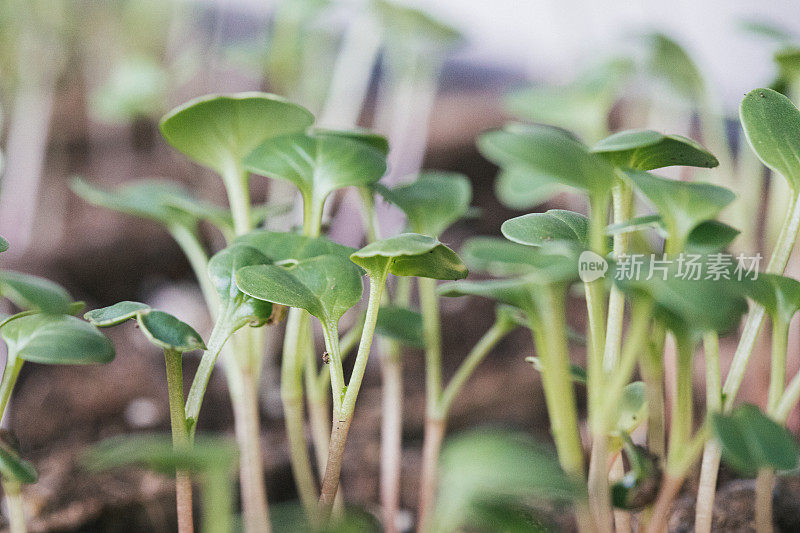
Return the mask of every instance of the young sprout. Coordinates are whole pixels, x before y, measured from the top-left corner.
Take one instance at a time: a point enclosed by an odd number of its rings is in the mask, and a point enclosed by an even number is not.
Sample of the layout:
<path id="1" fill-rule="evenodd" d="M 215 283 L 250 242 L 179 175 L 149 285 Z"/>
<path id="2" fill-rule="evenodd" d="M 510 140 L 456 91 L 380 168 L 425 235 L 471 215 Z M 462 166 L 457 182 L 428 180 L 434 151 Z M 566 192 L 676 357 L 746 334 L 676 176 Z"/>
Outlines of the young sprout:
<path id="1" fill-rule="evenodd" d="M 313 116 L 304 108 L 274 95 L 262 93 L 240 93 L 229 95 L 210 95 L 192 100 L 174 109 L 161 120 L 160 127 L 162 134 L 170 144 L 196 162 L 213 170 L 221 176 L 226 189 L 236 235 L 246 234 L 253 226 L 249 186 L 249 174 L 243 165 L 244 158 L 266 139 L 301 132 L 313 123 Z M 257 386 L 264 341 L 255 331 L 250 331 L 235 338 L 231 349 L 247 353 L 235 358 L 227 375 L 235 414 L 236 433 L 241 453 L 241 483 L 245 530 L 251 533 L 269 531 L 269 524 L 259 438 L 258 403 Z M 260 362 L 254 366 L 241 367 L 239 361 Z"/>
<path id="2" fill-rule="evenodd" d="M 192 437 L 189 432 L 193 422 L 187 419 L 184 405 L 182 359 L 184 352 L 207 349 L 202 339 L 192 327 L 169 314 L 162 311 L 154 310 L 145 304 L 128 301 L 123 301 L 111 306 L 94 310 L 85 314 L 85 318 L 97 327 L 107 327 L 114 326 L 131 319 L 135 320 L 149 341 L 163 350 L 165 359 L 173 446 L 176 450 L 191 449 Z M 191 533 L 193 529 L 191 480 L 187 470 L 175 470 L 178 528 L 181 533 Z"/>
<path id="3" fill-rule="evenodd" d="M 441 322 L 435 280 L 421 277 L 418 281 L 419 300 L 422 311 L 422 338 L 424 342 L 426 375 L 426 419 L 423 449 L 427 451 L 422 472 L 419 505 L 421 525 L 426 521 L 435 495 L 435 468 L 442 439 L 445 432 L 445 415 L 447 409 L 441 407 L 443 390 L 442 385 Z M 472 198 L 471 186 L 467 177 L 457 173 L 429 171 L 420 174 L 415 181 L 389 189 L 379 185 L 377 189 L 385 199 L 397 206 L 405 213 L 410 231 L 439 238 L 444 231 L 467 214 Z M 399 494 L 401 447 L 402 402 L 400 398 L 386 397 L 384 410 L 395 423 L 395 427 L 385 428 L 396 437 L 394 443 L 386 443 L 386 449 L 391 455 L 383 458 L 386 465 L 384 480 L 397 486 L 386 488 L 387 498 L 382 502 L 386 526 L 393 530 L 399 502 Z M 402 367 L 398 357 L 388 358 L 383 359 L 384 375 L 394 378 L 394 383 L 384 383 L 384 387 L 398 391 L 402 390 Z"/>
<path id="4" fill-rule="evenodd" d="M 340 189 L 352 186 L 367 188 L 379 180 L 386 171 L 386 142 L 383 137 L 366 133 L 316 129 L 305 133 L 298 133 L 272 138 L 260 144 L 243 160 L 247 170 L 256 174 L 291 182 L 298 188 L 303 200 L 303 235 L 316 238 L 320 234 L 324 206 L 329 195 Z M 304 358 L 305 347 L 313 347 L 310 320 L 300 307 L 290 311 L 287 326 L 290 334 L 285 336 L 281 386 L 293 467 L 299 492 L 310 517 L 315 511 L 316 493 L 302 433 L 303 418 L 302 414 Z M 313 387 L 309 394 L 316 448 L 323 459 L 330 430 L 326 422 L 323 428 L 316 414 L 328 409 L 323 400 L 328 391 L 320 395 Z M 306 365 L 307 383 L 312 370 L 316 373 L 316 363 Z M 298 255 L 285 258 L 302 259 Z"/>
<path id="5" fill-rule="evenodd" d="M 142 435 L 133 437 L 116 437 L 105 440 L 93 448 L 85 458 L 85 463 L 92 471 L 100 471 L 132 464 L 142 465 L 152 470 L 169 475 L 177 471 L 196 477 L 202 485 L 203 533 L 234 533 L 232 492 L 233 476 L 237 459 L 236 449 L 224 439 L 203 437 L 196 439 L 191 447 L 176 447 L 168 437 L 157 435 Z"/>
<path id="6" fill-rule="evenodd" d="M 787 97 L 769 89 L 755 89 L 746 95 L 740 106 L 740 118 L 750 146 L 763 163 L 786 180 L 790 190 L 789 201 L 779 238 L 773 250 L 766 268 L 767 273 L 781 274 L 785 268 L 796 241 L 800 224 L 800 163 L 796 157 L 800 152 L 800 112 Z M 732 408 L 764 318 L 765 310 L 761 305 L 754 305 L 748 314 L 722 390 L 724 400 L 722 407 L 725 413 Z M 720 448 L 713 442 L 709 442 L 704 451 L 701 474 L 701 482 L 698 493 L 698 521 L 700 531 L 709 531 L 711 522 L 711 506 L 713 502 L 720 457 Z"/>
<path id="7" fill-rule="evenodd" d="M 8 352 L 6 365 L 0 384 L 0 422 L 4 418 L 8 403 L 20 372 L 25 361 L 46 364 L 104 364 L 114 359 L 114 347 L 97 328 L 73 316 L 62 314 L 47 314 L 28 311 L 23 311 L 4 320 L 0 325 L 0 335 L 7 345 Z M 26 528 L 19 484 L 35 482 L 35 473 L 29 465 L 4 446 L 0 446 L 0 463 L 6 464 L 0 469 L 9 509 L 10 529 L 15 532 L 24 532 Z M 39 304 L 50 299 L 49 293 Z"/>
<path id="8" fill-rule="evenodd" d="M 793 317 L 800 309 L 800 282 L 791 278 L 772 274 L 761 274 L 750 286 L 752 299 L 762 306 L 770 317 L 772 324 L 771 339 L 772 345 L 770 378 L 765 413 L 778 423 L 784 425 L 790 409 L 796 405 L 798 397 L 792 390 L 800 384 L 800 378 L 795 377 L 787 390 L 786 385 L 786 372 L 789 326 Z M 755 511 L 757 531 L 772 531 L 772 498 L 774 478 L 774 469 L 763 468 L 758 471 L 756 487 L 756 502 Z"/>

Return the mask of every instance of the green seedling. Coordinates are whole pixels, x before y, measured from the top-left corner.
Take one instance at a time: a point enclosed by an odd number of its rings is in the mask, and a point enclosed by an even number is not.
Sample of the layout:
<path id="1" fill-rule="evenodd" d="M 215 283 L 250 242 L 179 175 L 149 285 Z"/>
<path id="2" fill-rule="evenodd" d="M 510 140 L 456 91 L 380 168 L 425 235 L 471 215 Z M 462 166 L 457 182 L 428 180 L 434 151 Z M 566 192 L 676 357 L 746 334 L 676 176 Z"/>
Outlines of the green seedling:
<path id="1" fill-rule="evenodd" d="M 123 301 L 108 307 L 94 310 L 86 313 L 85 318 L 94 325 L 100 327 L 109 327 L 134 319 L 149 341 L 163 350 L 165 358 L 173 448 L 177 451 L 190 449 L 193 438 L 190 429 L 195 421 L 187 418 L 184 402 L 182 361 L 183 353 L 198 350 L 205 350 L 206 346 L 200 336 L 192 327 L 169 314 L 162 311 L 154 310 L 145 304 L 128 301 Z M 175 470 L 178 528 L 181 533 L 191 532 L 193 528 L 191 479 L 186 469 Z"/>
<path id="2" fill-rule="evenodd" d="M 200 481 L 202 489 L 202 507 L 203 511 L 202 532 L 207 533 L 230 533 L 234 531 L 232 494 L 233 484 L 232 479 L 237 459 L 236 449 L 226 440 L 206 437 L 196 439 L 191 447 L 175 447 L 173 442 L 168 436 L 152 435 L 141 435 L 132 437 L 116 437 L 105 440 L 93 448 L 84 459 L 86 466 L 93 471 L 100 471 L 130 465 L 140 465 L 160 473 L 171 475 L 175 472 L 185 472 Z"/>
<path id="3" fill-rule="evenodd" d="M 109 363 L 114 357 L 114 348 L 97 328 L 67 313 L 79 312 L 83 306 L 83 302 L 72 302 L 70 296 L 62 287 L 45 279 L 14 272 L 2 271 L 0 275 L 0 292 L 23 311 L 5 318 L 0 323 L 0 336 L 6 344 L 8 352 L 5 367 L 0 384 L 0 422 L 5 418 L 5 414 L 20 372 L 25 361 L 43 364 L 62 364 L 69 365 Z M 23 533 L 26 529 L 20 485 L 36 482 L 36 472 L 30 464 L 19 457 L 18 446 L 14 438 L 7 439 L 5 435 L 0 444 L 0 474 L 9 511 L 10 529 Z"/>
<path id="4" fill-rule="evenodd" d="M 781 274 L 785 268 L 795 244 L 800 226 L 800 165 L 796 157 L 800 150 L 800 111 L 784 96 L 770 89 L 751 90 L 744 98 L 740 107 L 740 118 L 750 146 L 761 161 L 770 169 L 783 177 L 789 188 L 789 200 L 778 239 L 765 269 L 766 273 Z M 756 342 L 765 314 L 765 309 L 760 305 L 754 305 L 748 314 L 728 374 L 718 396 L 713 390 L 707 393 L 724 398 L 720 409 L 727 413 L 731 410 L 744 377 L 747 364 Z M 711 440 L 704 450 L 696 520 L 700 525 L 701 531 L 709 531 L 712 513 L 711 502 L 714 496 L 721 451 L 717 444 Z"/>

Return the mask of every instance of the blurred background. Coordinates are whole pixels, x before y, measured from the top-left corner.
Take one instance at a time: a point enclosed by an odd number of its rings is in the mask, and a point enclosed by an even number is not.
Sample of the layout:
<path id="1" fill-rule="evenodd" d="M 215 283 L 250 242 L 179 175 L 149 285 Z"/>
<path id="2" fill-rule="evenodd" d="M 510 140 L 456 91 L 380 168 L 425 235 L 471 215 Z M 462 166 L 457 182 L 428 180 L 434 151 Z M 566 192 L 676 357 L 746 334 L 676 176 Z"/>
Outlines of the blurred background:
<path id="1" fill-rule="evenodd" d="M 398 182 L 423 168 L 461 171 L 472 180 L 477 216 L 450 229 L 443 240 L 456 249 L 467 236 L 499 234 L 500 223 L 514 215 L 558 206 L 586 210 L 570 194 L 521 177 L 501 176 L 475 149 L 476 134 L 514 119 L 544 122 L 572 129 L 590 145 L 617 129 L 644 127 L 696 137 L 721 159 L 721 169 L 700 177 L 736 189 L 742 201 L 727 214 L 729 223 L 742 230 L 741 251 L 768 250 L 778 223 L 763 216 L 765 205 L 785 201 L 778 184 L 762 178 L 742 138 L 736 115 L 742 94 L 758 86 L 779 86 L 791 93 L 797 88 L 800 60 L 796 59 L 800 22 L 794 1 L 712 1 L 455 0 L 384 2 L 333 0 L 0 0 L 0 145 L 2 153 L 0 232 L 13 245 L 2 257 L 3 267 L 46 276 L 60 283 L 93 308 L 128 299 L 142 301 L 175 314 L 206 336 L 211 326 L 195 281 L 177 245 L 158 225 L 91 206 L 69 190 L 72 176 L 109 189 L 143 176 L 175 179 L 207 201 L 225 202 L 221 181 L 168 147 L 158 132 L 159 117 L 175 106 L 203 94 L 259 90 L 277 93 L 310 109 L 323 127 L 369 127 L 387 136 L 391 146 L 388 182 Z M 84 447 L 113 434 L 169 428 L 162 355 L 127 327 L 108 332 L 120 350 L 114 363 L 96 368 L 25 365 L 8 421 L 41 475 L 26 495 L 34 507 L 32 531 L 109 531 L 168 530 L 173 522 L 172 489 L 167 479 L 140 471 L 89 476 L 76 461 Z M 451 430 L 480 425 L 511 427 L 548 439 L 548 425 L 537 375 L 523 358 L 533 350 L 528 335 L 520 330 L 503 342 L 478 370 L 468 393 L 457 399 L 451 419 Z M 375 366 L 368 374 L 345 459 L 343 482 L 349 500 L 374 509 L 378 500 L 379 375 Z M 267 357 L 262 382 L 264 442 L 269 496 L 277 502 L 295 499 L 282 425 L 277 376 L 277 343 Z M 411 509 L 415 503 L 424 409 L 422 353 L 410 350 L 404 362 L 407 374 L 403 505 Z M 451 371 L 481 334 L 493 306 L 472 299 L 443 300 L 446 373 Z M 283 205 L 282 213 L 267 220 L 268 227 L 285 230 L 297 225 L 298 214 L 290 188 L 253 178 L 254 199 Z M 231 415 L 223 378 L 213 376 L 200 431 L 231 431 Z M 344 195 L 332 207 L 331 237 L 356 247 L 363 241 L 358 210 Z M 759 400 L 767 370 L 742 393 L 743 399 Z M 211 250 L 221 247 L 221 236 L 206 229 L 202 236 Z M 384 207 L 387 228 L 399 228 L 399 214 Z M 583 314 L 576 299 L 570 322 L 581 331 Z M 790 371 L 797 367 L 798 340 L 792 335 Z M 584 349 L 576 344 L 573 357 L 580 362 Z"/>

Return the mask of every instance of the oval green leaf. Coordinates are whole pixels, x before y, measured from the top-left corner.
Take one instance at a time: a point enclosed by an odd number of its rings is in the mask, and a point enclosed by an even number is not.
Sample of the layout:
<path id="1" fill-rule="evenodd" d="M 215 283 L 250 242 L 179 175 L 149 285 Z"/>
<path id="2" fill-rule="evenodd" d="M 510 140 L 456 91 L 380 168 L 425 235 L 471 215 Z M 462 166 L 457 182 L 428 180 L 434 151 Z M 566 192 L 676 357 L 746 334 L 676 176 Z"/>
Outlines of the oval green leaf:
<path id="1" fill-rule="evenodd" d="M 93 310 L 86 313 L 83 317 L 94 325 L 100 327 L 114 326 L 130 319 L 134 319 L 138 314 L 151 310 L 150 306 L 139 302 L 127 301 L 122 301 L 110 306 Z"/>
<path id="2" fill-rule="evenodd" d="M 442 172 L 428 171 L 420 174 L 415 181 L 389 189 L 384 187 L 378 189 L 383 197 L 400 208 L 407 216 L 410 228 L 414 232 L 438 238 L 447 228 L 467 214 L 472 197 L 472 188 L 468 178 L 462 174 L 454 172 Z"/>
<path id="3" fill-rule="evenodd" d="M 758 278 L 749 284 L 751 298 L 757 302 L 775 319 L 780 319 L 789 325 L 795 313 L 800 309 L 800 281 L 784 276 L 759 272 Z"/>
<path id="4" fill-rule="evenodd" d="M 455 252 L 437 240 L 429 236 L 412 233 L 407 233 L 377 241 L 366 246 L 350 256 L 351 260 L 372 275 L 377 272 L 381 272 L 388 267 L 388 272 L 400 276 L 412 276 L 446 280 L 455 280 L 465 278 L 468 273 L 467 269 Z"/>
<path id="5" fill-rule="evenodd" d="M 137 321 L 141 329 L 152 343 L 166 350 L 171 350 L 183 353 L 196 350 L 205 350 L 206 347 L 201 337 L 192 327 L 166 312 L 155 310 L 137 313 Z"/>
<path id="6" fill-rule="evenodd" d="M 533 213 L 514 218 L 504 222 L 501 227 L 501 231 L 506 238 L 516 243 L 538 247 L 556 244 L 560 244 L 585 249 L 588 245 L 589 221 L 585 216 L 571 211 L 556 209 L 541 213 Z"/>
<path id="7" fill-rule="evenodd" d="M 241 291 L 255 298 L 286 306 L 304 309 L 324 323 L 329 324 L 337 323 L 343 314 L 360 300 L 362 292 L 361 271 L 351 262 L 335 255 L 324 255 L 302 260 L 287 267 L 272 265 L 257 265 L 245 267 L 238 271 L 236 277 L 237 285 Z"/>
<path id="8" fill-rule="evenodd" d="M 569 133 L 554 127 L 538 125 L 509 124 L 502 129 L 484 133 L 479 137 L 478 146 L 482 154 L 491 161 L 503 168 L 526 169 L 538 174 L 549 176 L 560 183 L 588 191 L 590 195 L 606 193 L 612 189 L 615 176 L 613 166 L 599 155 L 590 153 L 586 146 Z"/>
<path id="9" fill-rule="evenodd" d="M 527 169 L 516 169 L 512 167 L 505 167 L 499 172 L 495 183 L 495 196 L 505 206 L 511 209 L 520 210 L 532 208 L 546 202 L 561 192 L 565 188 L 548 175 L 537 173 Z"/>
<path id="10" fill-rule="evenodd" d="M 196 162 L 221 174 L 229 173 L 231 168 L 238 168 L 245 156 L 266 139 L 302 131 L 313 123 L 313 115 L 303 107 L 289 102 L 278 96 L 265 93 L 245 92 L 228 95 L 209 95 L 194 99 L 170 111 L 160 122 L 161 132 L 169 144 Z"/>
<path id="11" fill-rule="evenodd" d="M 43 312 L 55 314 L 70 314 L 72 299 L 68 292 L 61 286 L 49 280 L 36 276 L 10 271 L 0 271 L 0 294 L 10 300 L 19 307 L 25 310 L 39 310 Z"/>
<path id="12" fill-rule="evenodd" d="M 6 323 L 0 330 L 0 334 L 7 344 L 9 352 L 24 360 L 44 364 L 81 364 L 106 363 L 113 360 L 115 353 L 112 343 L 94 326 L 73 316 L 35 314 L 17 318 Z"/>
<path id="13" fill-rule="evenodd" d="M 255 248 L 244 244 L 234 243 L 216 254 L 209 260 L 208 273 L 220 297 L 224 313 L 232 323 L 233 328 L 237 328 L 247 324 L 258 326 L 266 324 L 272 316 L 274 310 L 272 303 L 254 298 L 241 292 L 236 284 L 236 274 L 238 270 L 247 266 L 268 264 L 272 261 Z"/>
<path id="14" fill-rule="evenodd" d="M 344 136 L 314 133 L 297 133 L 268 139 L 253 150 L 244 160 L 245 168 L 254 174 L 289 181 L 298 187 L 306 202 L 316 205 L 321 205 L 330 193 L 340 188 L 351 186 L 366 186 L 377 182 L 386 171 L 385 155 L 370 145 Z"/>
<path id="15" fill-rule="evenodd" d="M 37 472 L 31 463 L 20 458 L 18 442 L 15 436 L 4 429 L 0 433 L 0 476 L 4 480 L 8 480 L 15 481 L 22 484 L 28 484 L 35 483 L 38 478 Z"/>
<path id="16" fill-rule="evenodd" d="M 349 247 L 336 243 L 325 237 L 307 237 L 298 233 L 286 232 L 275 232 L 263 230 L 257 230 L 236 238 L 235 243 L 253 247 L 275 263 L 293 260 L 300 260 L 322 255 L 335 255 L 347 259 L 355 250 Z"/>
<path id="17" fill-rule="evenodd" d="M 614 166 L 645 171 L 670 166 L 687 166 L 707 168 L 712 168 L 719 165 L 719 161 L 709 152 L 694 140 L 678 135 L 667 135 L 651 130 L 626 130 L 614 134 L 602 140 L 593 147 L 590 151 L 600 154 L 610 161 Z"/>
<path id="18" fill-rule="evenodd" d="M 381 306 L 379 311 L 375 328 L 375 333 L 385 338 L 393 340 L 410 347 L 419 348 L 424 348 L 423 335 L 423 319 L 420 313 L 404 307 L 394 306 Z"/>
<path id="19" fill-rule="evenodd" d="M 740 116 L 743 128 L 749 143 L 755 153 L 766 166 L 783 176 L 787 181 L 794 194 L 800 193 L 800 112 L 787 97 L 771 89 L 761 88 L 749 92 L 742 101 L 740 108 Z"/>
<path id="20" fill-rule="evenodd" d="M 778 470 L 789 470 L 797 467 L 800 449 L 789 431 L 765 415 L 755 405 L 745 404 L 736 408 L 729 414 L 712 414 L 711 426 L 714 436 L 721 446 L 723 459 L 736 471 L 745 475 L 755 475 L 759 468 L 772 468 Z"/>

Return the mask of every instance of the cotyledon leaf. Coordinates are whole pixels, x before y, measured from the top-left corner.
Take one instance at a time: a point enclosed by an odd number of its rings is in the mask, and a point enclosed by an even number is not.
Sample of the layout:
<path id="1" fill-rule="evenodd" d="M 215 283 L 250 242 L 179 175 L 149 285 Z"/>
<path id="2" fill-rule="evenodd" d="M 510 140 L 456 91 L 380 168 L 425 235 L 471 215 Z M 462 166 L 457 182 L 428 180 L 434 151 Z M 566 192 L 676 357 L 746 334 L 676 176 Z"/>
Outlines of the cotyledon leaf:
<path id="1" fill-rule="evenodd" d="M 429 236 L 412 233 L 406 233 L 371 243 L 351 255 L 351 260 L 372 275 L 377 271 L 382 271 L 387 267 L 389 273 L 400 276 L 412 276 L 446 280 L 453 280 L 465 278 L 469 271 L 455 252 L 437 240 Z"/>
<path id="2" fill-rule="evenodd" d="M 81 364 L 106 363 L 113 360 L 115 353 L 112 343 L 93 325 L 69 315 L 34 314 L 17 318 L 8 322 L 0 328 L 0 334 L 7 344 L 10 352 L 22 360 L 46 364 Z"/>

